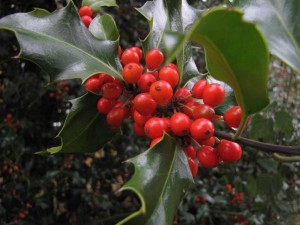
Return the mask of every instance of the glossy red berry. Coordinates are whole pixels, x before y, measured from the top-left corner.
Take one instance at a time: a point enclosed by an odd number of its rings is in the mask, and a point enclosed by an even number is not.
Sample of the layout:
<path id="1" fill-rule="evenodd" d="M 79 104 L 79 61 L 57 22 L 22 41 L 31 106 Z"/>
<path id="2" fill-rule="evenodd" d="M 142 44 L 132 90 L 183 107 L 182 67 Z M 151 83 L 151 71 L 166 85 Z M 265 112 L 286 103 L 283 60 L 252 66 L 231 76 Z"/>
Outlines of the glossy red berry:
<path id="1" fill-rule="evenodd" d="M 173 90 L 171 86 L 168 82 L 161 80 L 154 82 L 150 87 L 150 91 L 149 91 L 152 98 L 159 104 L 165 104 L 169 102 L 173 95 Z"/>
<path id="2" fill-rule="evenodd" d="M 134 63 L 139 64 L 140 60 L 139 56 L 136 52 L 129 49 L 127 49 L 122 53 L 121 58 L 122 63 L 124 66 L 127 65 L 129 63 Z"/>
<path id="3" fill-rule="evenodd" d="M 145 126 L 140 126 L 139 124 L 135 123 L 133 125 L 133 130 L 135 135 L 140 136 L 145 136 L 144 127 Z"/>
<path id="4" fill-rule="evenodd" d="M 149 92 L 150 88 L 150 87 L 156 80 L 155 76 L 149 73 L 144 73 L 146 74 L 142 74 L 138 81 L 138 86 L 142 93 L 143 92 Z"/>
<path id="5" fill-rule="evenodd" d="M 177 89 L 174 95 L 175 99 L 176 98 L 178 102 L 185 104 L 192 101 L 193 100 L 191 91 L 187 88 L 180 88 L 178 89 Z"/>
<path id="6" fill-rule="evenodd" d="M 137 47 L 132 47 L 128 49 L 131 50 L 137 53 L 139 57 L 139 59 L 142 59 L 143 55 L 143 52 L 141 48 Z"/>
<path id="7" fill-rule="evenodd" d="M 198 141 L 198 142 L 200 145 L 204 145 L 213 147 L 215 144 L 215 137 L 213 136 L 207 139 Z"/>
<path id="8" fill-rule="evenodd" d="M 149 93 L 141 93 L 137 95 L 136 95 L 134 99 L 133 100 L 133 105 L 134 109 L 138 111 L 140 114 L 145 116 L 150 115 L 154 112 L 157 106 L 157 104 L 155 100 L 153 99 Z"/>
<path id="9" fill-rule="evenodd" d="M 196 176 L 198 172 L 198 165 L 192 158 L 188 158 L 188 161 L 191 172 L 193 177 L 197 177 Z"/>
<path id="10" fill-rule="evenodd" d="M 220 162 L 219 159 L 218 155 L 217 150 L 212 147 L 208 146 L 204 146 L 198 150 L 197 155 L 198 160 L 201 165 L 206 168 L 212 168 L 218 166 Z"/>
<path id="11" fill-rule="evenodd" d="M 142 74 L 142 70 L 139 64 L 135 63 L 129 63 L 123 68 L 122 75 L 124 79 L 127 83 L 132 84 L 137 83 L 140 78 Z"/>
<path id="12" fill-rule="evenodd" d="M 228 193 L 232 193 L 232 186 L 229 182 L 227 185 L 226 183 L 226 189 Z"/>
<path id="13" fill-rule="evenodd" d="M 176 113 L 175 113 L 171 116 L 170 121 L 171 129 L 174 134 L 178 136 L 183 136 L 188 134 L 190 129 L 191 124 L 191 120 L 190 119 L 187 115 L 183 113 L 178 112 Z"/>
<path id="14" fill-rule="evenodd" d="M 114 106 L 116 102 L 115 100 L 109 100 L 103 97 L 99 99 L 97 103 L 97 110 L 102 113 L 107 114 Z"/>
<path id="15" fill-rule="evenodd" d="M 164 56 L 162 52 L 158 49 L 151 49 L 146 55 L 145 59 L 146 65 L 148 69 L 158 69 L 163 62 L 164 60 Z"/>
<path id="16" fill-rule="evenodd" d="M 190 131 L 191 135 L 194 139 L 198 141 L 207 139 L 213 136 L 214 132 L 214 127 L 213 123 L 209 120 L 204 118 L 201 118 L 196 120 L 191 124 Z"/>
<path id="17" fill-rule="evenodd" d="M 238 128 L 240 124 L 242 117 L 242 110 L 240 106 L 234 106 L 225 112 L 224 117 L 223 115 L 224 120 L 229 127 Z"/>
<path id="18" fill-rule="evenodd" d="M 105 97 L 107 99 L 111 100 L 115 100 L 119 98 L 121 96 L 122 92 L 122 88 L 118 85 L 117 84 L 112 82 L 113 83 L 107 83 L 103 85 L 101 90 L 102 92 L 103 97 Z"/>
<path id="19" fill-rule="evenodd" d="M 169 63 L 164 66 L 172 68 L 174 69 L 179 73 L 178 67 L 174 64 L 173 63 Z"/>
<path id="20" fill-rule="evenodd" d="M 97 93 L 101 92 L 102 84 L 101 80 L 97 77 L 92 77 L 90 78 L 86 81 L 84 85 L 86 90 L 90 92 Z"/>
<path id="21" fill-rule="evenodd" d="M 184 103 L 186 104 L 182 106 L 181 109 L 182 112 L 189 116 L 189 118 L 194 120 L 195 118 L 194 111 L 195 107 L 199 106 L 200 104 L 201 106 L 201 103 L 192 101 L 186 103 Z"/>
<path id="22" fill-rule="evenodd" d="M 152 140 L 150 143 L 150 147 L 152 147 L 160 141 L 163 139 L 160 137 L 153 139 Z"/>
<path id="23" fill-rule="evenodd" d="M 160 80 L 164 80 L 168 82 L 172 87 L 173 88 L 174 88 L 178 85 L 179 79 L 179 75 L 176 69 L 173 68 L 169 66 L 165 66 L 161 68 L 159 72 L 159 78 Z"/>
<path id="24" fill-rule="evenodd" d="M 91 7 L 89 6 L 83 6 L 79 8 L 78 12 L 80 16 L 80 17 L 87 16 L 92 17 L 93 11 Z"/>
<path id="25" fill-rule="evenodd" d="M 194 107 L 193 110 L 194 119 L 205 118 L 211 121 L 214 119 L 215 113 L 214 109 L 208 105 L 204 104 L 200 104 L 200 105 Z"/>
<path id="26" fill-rule="evenodd" d="M 107 74 L 103 73 L 98 73 L 100 74 L 96 74 L 93 76 L 98 76 L 98 77 L 100 80 L 102 85 L 106 84 L 107 83 L 114 82 L 115 80 L 113 77 Z"/>
<path id="27" fill-rule="evenodd" d="M 152 139 L 162 137 L 164 132 L 166 129 L 167 128 L 165 123 L 161 118 L 157 117 L 154 117 L 150 119 L 145 123 L 144 129 L 145 133 L 148 137 Z"/>
<path id="28" fill-rule="evenodd" d="M 222 139 L 218 144 L 216 148 L 218 152 L 221 159 L 225 162 L 234 162 L 240 160 L 240 159 L 242 155 L 242 150 L 239 144 L 228 140 Z"/>
<path id="29" fill-rule="evenodd" d="M 196 148 L 191 144 L 188 145 L 183 147 L 183 149 L 187 157 L 190 158 L 194 159 L 196 156 Z"/>
<path id="30" fill-rule="evenodd" d="M 112 127 L 115 128 L 119 127 L 121 126 L 126 114 L 124 108 L 120 107 L 116 108 L 114 108 L 109 111 L 106 117 L 107 124 Z"/>
<path id="31" fill-rule="evenodd" d="M 166 117 L 164 117 L 161 119 L 165 122 L 166 126 L 166 131 L 169 135 L 170 134 L 172 133 L 171 124 L 170 118 Z"/>
<path id="32" fill-rule="evenodd" d="M 204 103 L 212 107 L 214 107 L 222 103 L 225 97 L 225 91 L 223 87 L 220 84 L 214 83 L 206 86 L 205 87 L 203 91 L 202 98 Z"/>
<path id="33" fill-rule="evenodd" d="M 92 22 L 92 18 L 89 16 L 82 16 L 81 19 L 83 23 L 84 23 L 87 28 L 88 28 L 91 22 Z"/>
<path id="34" fill-rule="evenodd" d="M 140 126 L 144 126 L 147 121 L 151 118 L 151 114 L 147 115 L 148 116 L 141 115 L 138 111 L 134 110 L 133 117 L 134 122 L 138 124 Z"/>
<path id="35" fill-rule="evenodd" d="M 195 98 L 202 99 L 203 91 L 204 89 L 207 85 L 207 80 L 200 80 L 198 81 L 194 84 L 194 85 L 192 89 L 193 97 Z"/>

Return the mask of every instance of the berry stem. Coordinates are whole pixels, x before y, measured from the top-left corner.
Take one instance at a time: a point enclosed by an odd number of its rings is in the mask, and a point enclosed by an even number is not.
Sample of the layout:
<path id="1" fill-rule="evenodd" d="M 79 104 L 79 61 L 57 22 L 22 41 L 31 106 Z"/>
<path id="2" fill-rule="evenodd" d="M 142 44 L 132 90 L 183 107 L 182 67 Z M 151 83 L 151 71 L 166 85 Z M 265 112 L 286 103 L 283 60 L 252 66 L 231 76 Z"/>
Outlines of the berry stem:
<path id="1" fill-rule="evenodd" d="M 253 147 L 266 152 L 276 153 L 280 153 L 294 155 L 300 155 L 300 146 L 289 146 L 279 145 L 261 142 L 246 138 L 242 137 L 240 137 L 234 140 L 234 141 L 242 144 L 246 146 Z M 220 138 L 221 138 L 233 141 L 233 136 L 227 133 L 220 131 L 215 131 L 214 135 Z"/>

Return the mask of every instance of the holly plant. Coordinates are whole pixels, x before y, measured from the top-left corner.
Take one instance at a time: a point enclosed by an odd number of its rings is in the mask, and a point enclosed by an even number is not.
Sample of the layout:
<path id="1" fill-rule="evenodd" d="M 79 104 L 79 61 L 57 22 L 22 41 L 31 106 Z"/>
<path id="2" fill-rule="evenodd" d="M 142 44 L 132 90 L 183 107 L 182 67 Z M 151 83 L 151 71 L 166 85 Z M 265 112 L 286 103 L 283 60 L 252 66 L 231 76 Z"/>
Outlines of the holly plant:
<path id="1" fill-rule="evenodd" d="M 300 155 L 300 147 L 287 147 L 250 141 L 240 137 L 253 114 L 258 113 L 269 104 L 267 89 L 269 70 L 270 53 L 284 62 L 298 73 L 300 72 L 299 32 L 296 26 L 300 21 L 300 2 L 295 0 L 268 0 L 264 1 L 252 0 L 237 8 L 232 6 L 220 6 L 204 10 L 197 9 L 188 4 L 186 0 L 160 0 L 148 1 L 141 7 L 136 9 L 149 23 L 149 33 L 139 46 L 131 46 L 124 48 L 120 44 L 120 36 L 113 17 L 107 14 L 100 15 L 99 11 L 102 6 L 118 6 L 114 0 L 84 0 L 78 9 L 71 0 L 65 6 L 51 13 L 42 9 L 37 9 L 28 13 L 19 13 L 7 16 L 0 20 L 0 28 L 13 31 L 17 38 L 21 48 L 18 57 L 32 61 L 49 74 L 50 83 L 72 79 L 80 79 L 86 91 L 81 97 L 71 100 L 72 107 L 57 137 L 61 144 L 42 151 L 37 154 L 48 155 L 59 153 L 94 152 L 100 149 L 117 135 L 122 135 L 122 125 L 126 120 L 137 137 L 146 136 L 150 141 L 149 149 L 127 161 L 134 164 L 134 173 L 131 179 L 120 189 L 133 191 L 140 199 L 140 209 L 122 220 L 117 224 L 172 224 L 174 216 L 181 201 L 196 177 L 199 169 L 216 167 L 221 164 L 231 164 L 241 159 L 243 151 L 240 143 L 271 152 Z M 200 73 L 193 54 L 195 48 L 204 49 L 207 73 Z M 299 160 L 296 155 L 292 158 L 276 155 L 287 160 Z"/>

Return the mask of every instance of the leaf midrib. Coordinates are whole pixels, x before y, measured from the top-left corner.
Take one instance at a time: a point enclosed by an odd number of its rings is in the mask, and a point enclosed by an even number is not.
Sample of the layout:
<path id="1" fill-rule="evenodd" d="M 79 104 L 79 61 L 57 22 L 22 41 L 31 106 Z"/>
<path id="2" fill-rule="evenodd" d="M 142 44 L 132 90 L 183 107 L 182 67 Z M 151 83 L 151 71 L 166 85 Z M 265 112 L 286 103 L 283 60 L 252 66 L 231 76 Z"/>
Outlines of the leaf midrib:
<path id="1" fill-rule="evenodd" d="M 70 43 L 64 41 L 60 39 L 41 33 L 33 31 L 26 29 L 16 28 L 12 29 L 8 27 L 6 27 L 0 26 L 0 29 L 4 29 L 9 30 L 15 32 L 16 35 L 18 35 L 18 33 L 28 35 L 33 34 L 36 36 L 45 37 L 51 40 L 53 40 L 60 43 L 65 44 L 71 47 L 71 49 L 73 48 L 84 54 L 88 56 L 105 67 L 112 71 L 117 75 L 120 77 L 119 73 L 112 67 L 104 63 L 103 61 L 87 52 L 82 49 L 81 49 Z"/>

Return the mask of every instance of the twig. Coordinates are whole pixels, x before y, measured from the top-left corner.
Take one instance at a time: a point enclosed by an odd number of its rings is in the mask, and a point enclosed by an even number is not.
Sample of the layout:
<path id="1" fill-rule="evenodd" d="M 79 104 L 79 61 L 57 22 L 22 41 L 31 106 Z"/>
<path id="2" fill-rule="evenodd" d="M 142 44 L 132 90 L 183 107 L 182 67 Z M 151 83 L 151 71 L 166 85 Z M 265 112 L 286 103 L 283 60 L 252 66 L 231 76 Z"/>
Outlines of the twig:
<path id="1" fill-rule="evenodd" d="M 294 155 L 300 155 L 300 146 L 288 146 L 272 144 L 261 142 L 249 139 L 242 137 L 240 137 L 235 140 L 235 141 L 244 145 L 256 148 L 266 152 L 276 153 L 280 153 Z M 229 140 L 233 140 L 232 135 L 221 131 L 215 131 L 215 136 L 217 136 L 217 137 Z"/>

